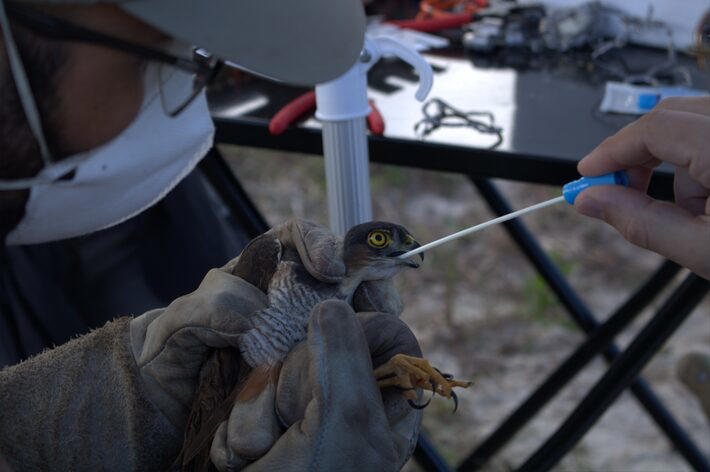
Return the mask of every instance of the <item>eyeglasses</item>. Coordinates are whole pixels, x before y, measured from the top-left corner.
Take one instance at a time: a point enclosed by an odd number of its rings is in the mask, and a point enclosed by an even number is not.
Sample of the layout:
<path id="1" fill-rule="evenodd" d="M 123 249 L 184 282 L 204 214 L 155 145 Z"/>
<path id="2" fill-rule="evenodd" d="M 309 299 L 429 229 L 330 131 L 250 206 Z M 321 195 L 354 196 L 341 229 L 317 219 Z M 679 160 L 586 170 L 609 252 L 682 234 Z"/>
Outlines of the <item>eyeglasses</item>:
<path id="1" fill-rule="evenodd" d="M 697 57 L 698 63 L 703 69 L 707 68 L 710 61 L 710 12 L 709 10 L 701 21 L 695 34 L 695 45 L 692 49 L 692 51 Z"/>
<path id="2" fill-rule="evenodd" d="M 206 86 L 212 82 L 223 65 L 223 61 L 217 59 L 203 49 L 191 48 L 191 58 L 186 58 L 117 38 L 41 13 L 31 8 L 23 7 L 9 2 L 5 5 L 8 17 L 38 34 L 45 37 L 62 40 L 92 43 L 118 50 L 160 63 L 160 95 L 164 111 L 171 117 L 176 116 L 194 100 Z M 190 84 L 179 89 L 167 86 L 168 82 L 176 74 L 188 74 L 192 80 L 182 81 L 170 81 L 171 84 L 178 83 Z"/>

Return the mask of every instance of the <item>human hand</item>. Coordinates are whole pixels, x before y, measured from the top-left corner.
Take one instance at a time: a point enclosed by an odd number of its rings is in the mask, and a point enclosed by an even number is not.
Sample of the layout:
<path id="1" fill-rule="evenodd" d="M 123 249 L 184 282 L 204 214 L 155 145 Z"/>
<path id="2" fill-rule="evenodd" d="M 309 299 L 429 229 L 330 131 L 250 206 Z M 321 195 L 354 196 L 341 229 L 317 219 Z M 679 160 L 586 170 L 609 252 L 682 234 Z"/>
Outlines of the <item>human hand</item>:
<path id="1" fill-rule="evenodd" d="M 631 243 L 658 253 L 690 269 L 702 277 L 710 279 L 710 97 L 666 98 L 650 112 L 604 141 L 578 164 L 578 171 L 586 177 L 627 169 L 630 181 L 629 187 L 615 186 L 589 187 L 576 198 L 575 206 L 580 213 L 603 220 L 613 226 Z M 652 172 L 663 161 L 675 166 L 674 190 L 676 203 L 657 201 L 646 194 Z"/>
<path id="2" fill-rule="evenodd" d="M 254 398 L 235 404 L 228 419 L 219 426 L 211 447 L 210 458 L 219 471 L 246 469 L 251 471 L 292 470 L 399 470 L 410 456 L 415 445 L 421 420 L 421 410 L 412 409 L 398 390 L 391 388 L 380 391 L 373 375 L 373 367 L 377 367 L 399 353 L 415 356 L 421 355 L 417 341 L 403 322 L 391 314 L 375 313 L 355 313 L 345 302 L 328 301 L 318 305 L 314 310 L 309 323 L 307 339 L 296 346 L 286 358 L 275 382 L 271 382 Z"/>

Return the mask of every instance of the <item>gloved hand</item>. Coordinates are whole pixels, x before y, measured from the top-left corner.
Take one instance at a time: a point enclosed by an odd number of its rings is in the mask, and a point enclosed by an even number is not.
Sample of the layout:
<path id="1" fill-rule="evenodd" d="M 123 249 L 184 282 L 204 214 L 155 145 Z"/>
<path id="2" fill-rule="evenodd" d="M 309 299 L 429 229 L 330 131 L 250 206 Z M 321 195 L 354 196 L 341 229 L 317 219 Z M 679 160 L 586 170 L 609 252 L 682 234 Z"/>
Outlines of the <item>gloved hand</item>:
<path id="1" fill-rule="evenodd" d="M 268 300 L 264 293 L 242 279 L 231 274 L 231 269 L 236 266 L 238 258 L 221 268 L 209 271 L 196 291 L 172 301 L 168 307 L 147 312 L 131 321 L 130 332 L 132 349 L 150 400 L 163 412 L 176 428 L 182 430 L 190 410 L 201 367 L 210 349 L 237 346 L 238 336 L 253 327 L 249 319 L 250 314 L 265 307 Z M 292 220 L 270 230 L 283 244 L 285 258 L 300 258 L 310 273 L 319 280 L 335 282 L 345 274 L 337 238 L 325 229 L 300 220 Z M 375 310 L 398 314 L 401 310 L 401 302 L 391 283 L 369 283 L 362 285 L 355 295 L 355 300 L 363 310 Z"/>
<path id="2" fill-rule="evenodd" d="M 331 300 L 322 303 L 313 310 L 308 329 L 308 338 L 295 347 L 286 358 L 275 382 L 271 382 L 255 397 L 234 406 L 229 419 L 219 426 L 211 448 L 210 457 L 220 472 L 244 469 L 253 471 L 292 470 L 399 470 L 410 456 L 415 446 L 421 420 L 421 410 L 412 409 L 397 389 L 378 390 L 372 370 L 399 353 L 415 356 L 422 356 L 415 337 L 403 322 L 391 314 L 377 313 L 355 313 L 345 302 Z"/>
<path id="3" fill-rule="evenodd" d="M 175 300 L 166 308 L 153 310 L 133 319 L 130 324 L 131 345 L 148 397 L 178 430 L 182 431 L 189 413 L 200 370 L 210 348 L 222 348 L 236 345 L 238 335 L 252 328 L 248 315 L 267 306 L 267 296 L 255 287 L 239 278 L 219 269 L 212 269 L 206 275 L 197 290 Z"/>

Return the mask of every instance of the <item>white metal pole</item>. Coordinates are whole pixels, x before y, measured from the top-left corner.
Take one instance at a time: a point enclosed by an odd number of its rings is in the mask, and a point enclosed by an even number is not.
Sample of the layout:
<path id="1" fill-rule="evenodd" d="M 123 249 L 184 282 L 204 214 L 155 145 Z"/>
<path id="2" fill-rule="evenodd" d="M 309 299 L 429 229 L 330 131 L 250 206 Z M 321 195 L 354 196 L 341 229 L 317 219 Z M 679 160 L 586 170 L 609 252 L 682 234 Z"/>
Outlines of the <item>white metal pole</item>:
<path id="1" fill-rule="evenodd" d="M 369 180 L 369 161 L 365 118 L 360 117 L 349 120 L 341 121 L 327 121 L 323 123 L 323 139 L 330 228 L 335 234 L 343 236 L 351 226 L 372 220 L 371 198 Z"/>
<path id="2" fill-rule="evenodd" d="M 393 39 L 381 37 L 372 40 L 367 38 L 359 61 L 341 76 L 329 82 L 316 85 L 317 118 L 322 122 L 329 218 L 331 229 L 336 235 L 343 235 L 353 226 L 372 219 L 372 212 L 369 179 L 369 160 L 365 117 L 370 113 L 367 95 L 367 70 L 385 54 L 392 54 L 410 63 L 419 72 L 420 84 L 415 96 L 422 102 L 431 88 L 433 75 L 431 67 L 419 54 Z"/>

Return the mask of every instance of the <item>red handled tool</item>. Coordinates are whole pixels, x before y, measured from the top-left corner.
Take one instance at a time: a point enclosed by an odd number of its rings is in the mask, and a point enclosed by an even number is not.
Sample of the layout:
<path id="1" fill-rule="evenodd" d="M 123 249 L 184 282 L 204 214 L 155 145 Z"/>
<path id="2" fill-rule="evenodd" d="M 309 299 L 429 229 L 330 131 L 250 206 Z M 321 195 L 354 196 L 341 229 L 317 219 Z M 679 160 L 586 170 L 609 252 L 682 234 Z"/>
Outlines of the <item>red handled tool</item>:
<path id="1" fill-rule="evenodd" d="M 373 100 L 369 99 L 368 101 L 371 111 L 367 117 L 367 122 L 368 128 L 373 135 L 381 136 L 384 132 L 385 126 L 383 118 L 381 114 L 375 105 Z"/>
<path id="2" fill-rule="evenodd" d="M 274 115 L 269 124 L 269 130 L 272 135 L 278 135 L 282 133 L 292 124 L 304 115 L 313 113 L 316 108 L 316 96 L 314 91 L 310 91 L 293 100 L 286 105 Z M 372 100 L 368 100 L 371 110 L 370 114 L 367 117 L 367 124 L 370 131 L 373 135 L 382 135 L 385 127 L 383 117 Z"/>
<path id="3" fill-rule="evenodd" d="M 401 28 L 430 33 L 448 29 L 458 28 L 471 22 L 472 20 L 472 15 L 468 13 L 461 14 L 453 14 L 441 17 L 426 19 L 394 20 L 387 21 L 387 23 L 393 24 Z"/>
<path id="4" fill-rule="evenodd" d="M 459 28 L 469 23 L 473 20 L 473 16 L 481 9 L 488 7 L 490 1 L 486 0 L 421 0 L 419 12 L 414 19 L 404 20 L 388 20 L 387 22 L 402 28 L 429 33 L 437 32 L 442 30 Z"/>

